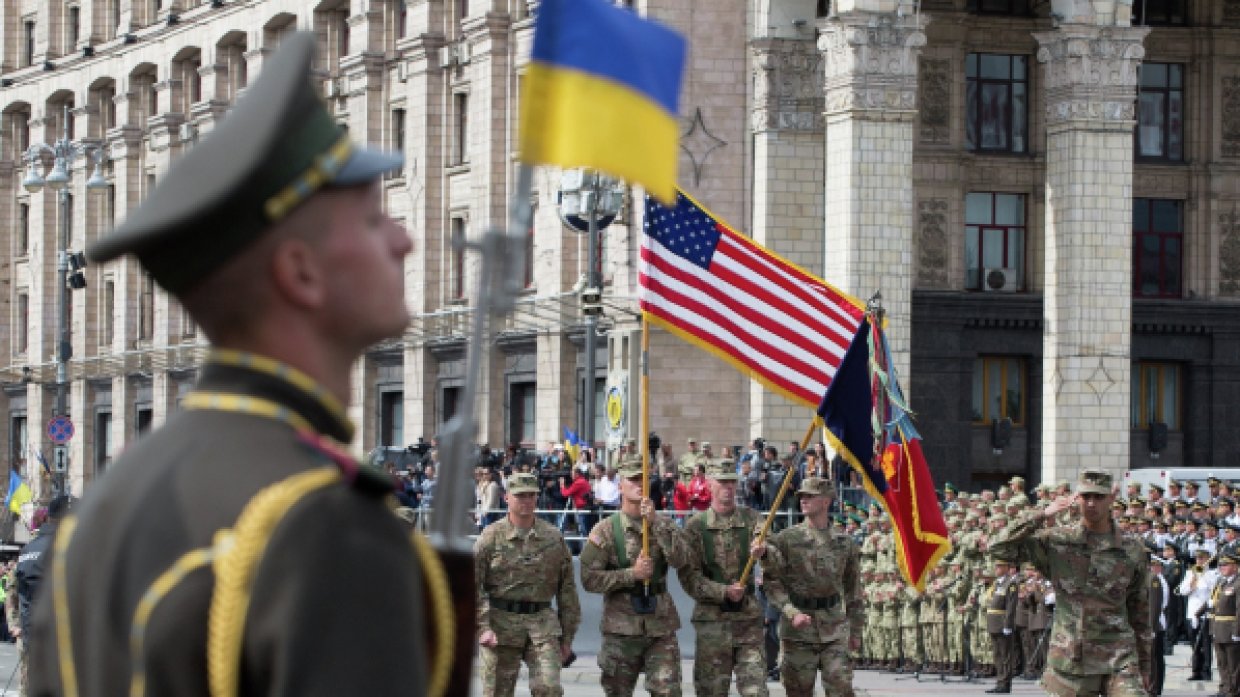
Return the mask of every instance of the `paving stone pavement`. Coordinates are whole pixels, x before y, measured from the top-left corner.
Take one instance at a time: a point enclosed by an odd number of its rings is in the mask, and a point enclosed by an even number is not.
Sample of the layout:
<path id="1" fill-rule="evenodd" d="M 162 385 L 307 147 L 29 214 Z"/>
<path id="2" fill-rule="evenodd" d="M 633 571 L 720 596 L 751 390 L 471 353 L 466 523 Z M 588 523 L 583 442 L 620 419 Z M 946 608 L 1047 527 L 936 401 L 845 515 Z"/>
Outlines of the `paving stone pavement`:
<path id="1" fill-rule="evenodd" d="M 869 671 L 856 671 L 854 679 L 854 688 L 858 697 L 897 697 L 919 695 L 982 695 L 995 684 L 993 680 L 983 679 L 962 683 L 958 677 L 942 681 L 938 675 L 913 676 Z M 1217 690 L 1217 682 L 1189 682 L 1188 660 L 1190 651 L 1187 645 L 1176 646 L 1173 656 L 1167 656 L 1167 677 L 1163 694 L 1167 697 L 1194 697 L 1214 694 Z M 562 677 L 565 697 L 602 697 L 603 693 L 598 683 L 599 672 L 594 656 L 581 656 L 572 668 L 564 670 Z M 1044 695 L 1036 682 L 1017 680 L 1013 685 L 1013 695 Z M 692 683 L 692 660 L 686 660 L 683 665 L 683 695 L 694 695 Z M 524 669 L 516 693 L 517 697 L 528 697 L 530 693 L 526 687 L 526 677 Z M 770 697 L 784 697 L 786 693 L 778 683 L 768 682 Z M 635 695 L 646 695 L 640 680 Z M 475 680 L 474 695 L 482 694 Z M 738 695 L 734 688 L 730 695 Z"/>

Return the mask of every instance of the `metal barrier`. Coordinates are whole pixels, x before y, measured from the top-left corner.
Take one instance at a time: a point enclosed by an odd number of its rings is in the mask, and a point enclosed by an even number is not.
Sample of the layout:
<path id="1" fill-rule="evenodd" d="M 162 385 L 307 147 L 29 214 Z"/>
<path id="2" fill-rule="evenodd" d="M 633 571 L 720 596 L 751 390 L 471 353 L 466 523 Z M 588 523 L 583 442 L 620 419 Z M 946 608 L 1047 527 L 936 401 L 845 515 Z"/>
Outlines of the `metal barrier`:
<path id="1" fill-rule="evenodd" d="M 615 509 L 589 509 L 581 510 L 570 507 L 562 509 L 535 509 L 535 515 L 557 527 L 569 543 L 583 541 L 594 524 L 617 510 Z M 799 512 L 785 510 L 777 513 L 777 520 L 773 526 L 773 531 L 799 523 L 803 517 Z M 435 509 L 416 508 L 417 515 L 416 529 L 424 532 L 429 529 L 429 523 Z M 700 511 L 673 511 L 661 510 L 657 514 L 671 518 L 682 527 L 687 519 Z M 507 513 L 507 509 L 490 509 L 481 512 L 485 515 L 492 515 L 503 518 Z M 479 509 L 472 509 L 470 513 L 476 523 L 479 519 Z M 768 512 L 758 511 L 763 521 L 769 516 Z M 578 529 L 577 520 L 582 519 L 584 529 Z"/>

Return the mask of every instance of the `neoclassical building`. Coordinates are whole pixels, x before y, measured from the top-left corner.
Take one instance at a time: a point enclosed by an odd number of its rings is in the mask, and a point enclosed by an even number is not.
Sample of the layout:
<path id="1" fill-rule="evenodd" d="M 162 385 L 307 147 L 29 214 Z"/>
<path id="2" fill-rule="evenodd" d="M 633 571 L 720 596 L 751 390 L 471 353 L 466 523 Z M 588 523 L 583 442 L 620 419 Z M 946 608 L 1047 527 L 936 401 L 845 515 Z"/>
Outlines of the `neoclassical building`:
<path id="1" fill-rule="evenodd" d="M 635 9 L 680 29 L 691 43 L 682 94 L 681 185 L 734 227 L 860 298 L 881 290 L 897 361 L 918 416 L 929 461 L 939 477 L 967 487 L 1023 474 L 1032 480 L 1071 478 L 1079 468 L 1163 465 L 1229 466 L 1238 460 L 1240 381 L 1240 0 L 834 0 L 637 0 Z M 389 210 L 408 226 L 416 244 L 407 266 L 407 301 L 416 318 L 404 336 L 374 348 L 357 367 L 351 409 L 359 428 L 358 451 L 431 437 L 460 406 L 471 299 L 480 261 L 452 243 L 504 223 L 515 180 L 519 79 L 529 52 L 537 0 L 9 0 L 0 5 L 0 331 L 0 438 L 9 463 L 46 488 L 35 454 L 53 452 L 46 428 L 56 403 L 61 251 L 79 251 L 138 203 L 176 157 L 211 132 L 288 31 L 312 30 L 321 38 L 318 73 L 328 105 L 357 139 L 406 152 L 406 167 L 384 182 Z M 483 442 L 544 448 L 568 427 L 581 431 L 586 399 L 596 400 L 596 442 L 637 434 L 638 328 L 635 278 L 643 202 L 632 197 L 600 239 L 604 310 L 592 375 L 586 375 L 585 330 L 576 291 L 588 266 L 586 237 L 563 225 L 557 212 L 558 171 L 537 171 L 525 290 L 485 351 L 478 411 Z M 192 320 L 130 260 L 84 269 L 85 287 L 65 290 L 72 357 L 67 361 L 67 409 L 77 428 L 68 445 L 69 485 L 80 493 L 132 439 L 163 420 L 190 387 L 206 347 Z M 759 435 L 781 445 L 802 435 L 811 415 L 666 333 L 654 333 L 651 354 L 651 423 L 678 450 L 687 435 L 729 446 Z M 31 146 L 68 136 L 79 147 L 67 193 L 23 188 Z M 620 424 L 607 423 L 603 401 L 610 390 L 622 401 Z M 87 188 L 97 149 L 106 188 Z"/>

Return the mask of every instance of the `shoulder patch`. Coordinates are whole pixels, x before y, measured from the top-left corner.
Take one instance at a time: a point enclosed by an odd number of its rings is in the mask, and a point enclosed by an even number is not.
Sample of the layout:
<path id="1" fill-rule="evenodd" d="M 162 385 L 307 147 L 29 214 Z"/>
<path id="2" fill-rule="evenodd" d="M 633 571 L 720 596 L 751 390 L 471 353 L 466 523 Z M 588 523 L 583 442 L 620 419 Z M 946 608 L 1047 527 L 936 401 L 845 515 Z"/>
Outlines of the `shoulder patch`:
<path id="1" fill-rule="evenodd" d="M 601 549 L 605 545 L 599 533 L 593 531 L 587 536 L 587 541 L 592 544 Z"/>

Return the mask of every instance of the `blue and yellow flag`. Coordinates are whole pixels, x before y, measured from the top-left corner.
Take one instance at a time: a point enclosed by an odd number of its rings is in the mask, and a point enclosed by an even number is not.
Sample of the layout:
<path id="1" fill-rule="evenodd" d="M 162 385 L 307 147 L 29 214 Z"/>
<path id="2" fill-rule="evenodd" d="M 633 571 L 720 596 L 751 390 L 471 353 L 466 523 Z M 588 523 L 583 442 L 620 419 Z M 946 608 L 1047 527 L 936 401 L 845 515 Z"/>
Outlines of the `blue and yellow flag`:
<path id="1" fill-rule="evenodd" d="M 15 513 L 20 513 L 21 506 L 33 499 L 32 491 L 22 478 L 15 471 L 10 470 L 10 483 L 6 499 L 6 505 L 8 509 Z"/>
<path id="2" fill-rule="evenodd" d="M 603 0 L 543 0 L 539 7 L 531 59 L 522 87 L 519 138 L 520 159 L 526 163 L 593 168 L 644 186 L 653 195 L 669 204 L 675 201 L 679 127 L 678 99 L 686 57 L 686 41 L 678 33 Z"/>
<path id="3" fill-rule="evenodd" d="M 566 452 L 570 455 L 573 462 L 578 462 L 580 458 L 580 448 L 582 442 L 577 434 L 566 426 L 564 426 L 565 437 L 564 444 Z"/>

